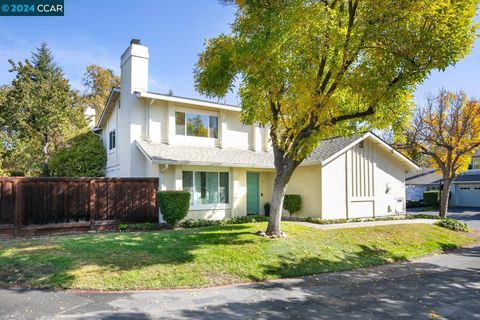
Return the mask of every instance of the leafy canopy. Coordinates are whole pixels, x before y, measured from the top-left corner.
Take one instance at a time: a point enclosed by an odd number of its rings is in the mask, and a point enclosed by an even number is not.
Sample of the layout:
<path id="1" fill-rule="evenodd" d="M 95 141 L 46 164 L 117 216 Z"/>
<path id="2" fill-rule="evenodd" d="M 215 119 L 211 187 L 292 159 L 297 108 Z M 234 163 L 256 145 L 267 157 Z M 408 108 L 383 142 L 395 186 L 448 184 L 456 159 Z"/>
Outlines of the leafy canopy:
<path id="1" fill-rule="evenodd" d="M 83 133 L 76 136 L 68 141 L 53 155 L 49 161 L 49 166 L 52 175 L 56 176 L 73 177 L 95 177 L 104 176 L 104 170 L 106 165 L 107 157 L 105 149 L 100 138 L 94 133 L 88 130 Z"/>
<path id="2" fill-rule="evenodd" d="M 2 141 L 5 147 L 5 157 L 2 165 L 13 174 L 22 175 L 49 175 L 48 164 L 49 157 L 57 150 L 60 145 L 78 132 L 78 130 L 86 126 L 82 110 L 79 105 L 77 92 L 72 90 L 68 81 L 64 77 L 62 69 L 55 63 L 52 53 L 44 42 L 32 55 L 31 59 L 16 63 L 9 59 L 12 66 L 10 71 L 17 74 L 0 102 L 0 129 Z"/>
<path id="3" fill-rule="evenodd" d="M 480 146 L 480 101 L 475 99 L 469 99 L 464 92 L 454 93 L 443 90 L 435 97 L 429 97 L 425 106 L 417 109 L 411 126 L 406 133 L 408 150 L 410 154 L 424 154 L 429 166 L 437 169 L 447 179 L 453 180 L 458 174 L 467 170 L 473 155 Z"/>
<path id="4" fill-rule="evenodd" d="M 434 69 L 444 70 L 467 54 L 476 36 L 476 26 L 472 20 L 476 12 L 477 0 L 444 1 L 432 0 L 325 0 L 321 1 L 303 0 L 286 0 L 268 1 L 238 0 L 236 17 L 230 35 L 223 34 L 206 42 L 206 48 L 199 58 L 195 71 L 196 90 L 208 96 L 223 96 L 234 88 L 234 84 L 238 81 L 243 112 L 242 119 L 247 125 L 255 122 L 271 126 L 272 143 L 284 154 L 298 161 L 303 160 L 322 138 L 337 134 L 347 134 L 361 129 L 384 128 L 393 122 L 401 123 L 411 111 L 410 96 L 416 85 Z"/>
<path id="5" fill-rule="evenodd" d="M 97 122 L 101 114 L 108 98 L 111 88 L 120 85 L 120 78 L 114 74 L 113 70 L 109 69 L 106 69 L 94 64 L 87 67 L 83 80 L 83 84 L 86 89 L 82 97 L 82 100 L 84 107 L 89 106 L 94 108 L 96 112 L 95 115 Z"/>

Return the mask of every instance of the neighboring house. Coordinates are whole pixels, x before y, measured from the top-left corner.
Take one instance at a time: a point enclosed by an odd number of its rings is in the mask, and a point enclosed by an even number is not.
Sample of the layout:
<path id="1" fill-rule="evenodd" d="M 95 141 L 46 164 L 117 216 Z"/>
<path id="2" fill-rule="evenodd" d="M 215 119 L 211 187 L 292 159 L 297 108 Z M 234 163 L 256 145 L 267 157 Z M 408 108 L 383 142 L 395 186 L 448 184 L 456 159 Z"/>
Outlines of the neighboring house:
<path id="1" fill-rule="evenodd" d="M 407 201 L 419 201 L 423 200 L 423 194 L 425 191 L 438 190 L 439 188 L 439 183 L 441 182 L 442 176 L 435 172 L 435 169 L 430 168 L 426 168 L 419 171 L 407 173 L 405 182 L 406 184 L 406 197 Z"/>
<path id="2" fill-rule="evenodd" d="M 472 158 L 472 161 L 467 171 L 461 174 L 454 180 L 450 189 L 451 191 L 450 206 L 471 207 L 480 207 L 480 148 Z M 431 190 L 439 190 L 439 188 L 442 178 L 441 174 L 435 172 L 433 168 L 428 168 L 415 172 L 408 173 L 406 177 L 406 198 L 410 201 L 418 201 L 423 200 L 423 192 Z"/>
<path id="3" fill-rule="evenodd" d="M 455 179 L 451 188 L 451 199 L 450 204 L 454 206 L 469 207 L 480 207 L 480 148 L 474 155 L 468 170 L 464 173 L 461 174 Z"/>
<path id="4" fill-rule="evenodd" d="M 121 58 L 121 83 L 119 88 L 113 88 L 98 123 L 108 155 L 106 175 L 128 177 L 159 177 L 161 190 L 186 190 L 192 194 L 189 218 L 220 219 L 226 217 L 250 214 L 264 214 L 264 205 L 271 200 L 274 177 L 274 164 L 268 128 L 257 125 L 243 125 L 240 120 L 240 107 L 149 92 L 148 87 L 148 48 L 141 45 L 138 40 L 133 40 Z M 405 205 L 405 172 L 419 169 L 415 164 L 372 133 L 364 133 L 346 138 L 334 138 L 322 141 L 319 147 L 298 167 L 289 184 L 287 194 L 301 194 L 304 205 L 298 215 L 320 217 L 325 219 L 381 216 L 403 212 Z"/>

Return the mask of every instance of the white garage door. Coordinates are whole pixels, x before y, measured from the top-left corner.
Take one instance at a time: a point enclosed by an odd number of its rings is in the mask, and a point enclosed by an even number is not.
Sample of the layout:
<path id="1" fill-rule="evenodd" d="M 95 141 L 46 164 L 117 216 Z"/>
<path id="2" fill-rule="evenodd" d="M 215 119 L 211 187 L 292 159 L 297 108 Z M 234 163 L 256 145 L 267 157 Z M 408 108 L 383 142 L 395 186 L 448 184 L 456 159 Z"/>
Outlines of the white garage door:
<path id="1" fill-rule="evenodd" d="M 480 185 L 462 185 L 458 187 L 458 205 L 460 206 L 473 207 L 480 207 Z"/>

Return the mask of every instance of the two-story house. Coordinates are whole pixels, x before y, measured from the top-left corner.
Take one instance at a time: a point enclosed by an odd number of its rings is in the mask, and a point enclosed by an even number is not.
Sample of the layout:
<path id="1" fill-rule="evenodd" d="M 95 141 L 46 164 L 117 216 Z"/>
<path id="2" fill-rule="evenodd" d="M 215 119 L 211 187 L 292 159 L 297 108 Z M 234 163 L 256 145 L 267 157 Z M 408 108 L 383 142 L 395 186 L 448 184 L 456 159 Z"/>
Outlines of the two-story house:
<path id="1" fill-rule="evenodd" d="M 117 177 L 158 177 L 161 190 L 186 190 L 192 194 L 189 218 L 209 218 L 213 219 L 250 214 L 264 214 L 264 205 L 271 200 L 275 169 L 269 136 L 269 128 L 256 125 L 244 125 L 240 120 L 241 108 L 234 106 L 150 92 L 148 88 L 148 72 L 149 50 L 134 39 L 121 57 L 121 87 L 113 88 L 97 125 L 101 132 L 108 157 L 106 176 Z M 405 203 L 405 172 L 419 169 L 415 164 L 370 132 L 350 137 L 324 140 L 295 172 L 288 186 L 287 194 L 301 194 L 304 206 L 298 215 L 321 217 L 325 219 L 381 216 L 403 212 Z"/>

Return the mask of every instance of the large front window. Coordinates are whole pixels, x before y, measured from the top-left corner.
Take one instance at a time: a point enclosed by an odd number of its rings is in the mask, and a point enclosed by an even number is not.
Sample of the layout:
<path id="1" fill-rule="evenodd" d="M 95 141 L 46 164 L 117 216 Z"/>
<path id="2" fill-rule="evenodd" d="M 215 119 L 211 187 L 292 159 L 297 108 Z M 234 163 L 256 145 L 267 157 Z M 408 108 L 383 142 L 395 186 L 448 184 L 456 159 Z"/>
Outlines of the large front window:
<path id="1" fill-rule="evenodd" d="M 183 171 L 182 175 L 183 185 L 183 190 L 189 192 L 191 195 L 190 205 L 217 204 L 225 204 L 229 203 L 229 172 L 214 172 L 192 171 Z"/>
<path id="2" fill-rule="evenodd" d="M 203 137 L 218 138 L 218 116 L 210 116 L 201 114 L 197 114 L 181 112 L 175 112 L 176 126 L 176 135 L 185 135 L 190 136 Z"/>

